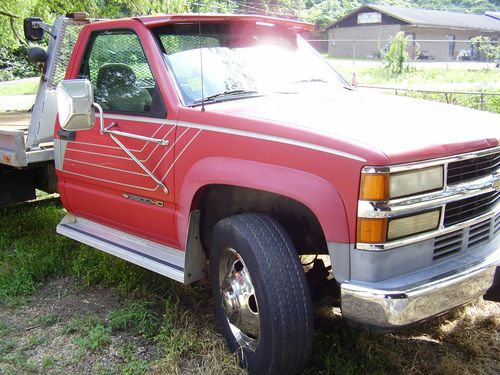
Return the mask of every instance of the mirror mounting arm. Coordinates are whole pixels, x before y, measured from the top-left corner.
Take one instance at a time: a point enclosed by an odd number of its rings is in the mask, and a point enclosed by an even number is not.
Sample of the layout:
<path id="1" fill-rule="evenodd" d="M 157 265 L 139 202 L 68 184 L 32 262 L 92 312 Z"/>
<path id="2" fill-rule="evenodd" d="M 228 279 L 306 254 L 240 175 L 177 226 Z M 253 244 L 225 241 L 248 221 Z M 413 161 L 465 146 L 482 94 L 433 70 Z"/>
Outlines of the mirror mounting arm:
<path id="1" fill-rule="evenodd" d="M 108 133 L 116 144 L 147 174 L 150 178 L 154 180 L 161 189 L 168 195 L 169 191 L 162 181 L 157 178 L 140 160 L 135 157 L 131 151 L 127 149 L 125 145 L 116 138 L 116 135 L 120 135 L 132 138 L 155 141 L 163 145 L 168 145 L 168 141 L 163 139 L 157 140 L 152 138 L 144 137 L 137 135 L 130 134 L 118 131 L 108 130 L 117 125 L 114 121 L 110 126 L 106 127 L 104 125 L 104 120 L 103 109 L 99 104 L 94 102 L 92 105 L 97 109 L 99 113 L 100 129 L 100 133 L 103 134 Z"/>
<path id="2" fill-rule="evenodd" d="M 99 114 L 100 128 L 100 134 L 103 135 L 106 129 L 104 127 L 104 119 L 103 108 L 97 103 L 93 102 L 92 105 L 93 107 L 97 108 Z"/>

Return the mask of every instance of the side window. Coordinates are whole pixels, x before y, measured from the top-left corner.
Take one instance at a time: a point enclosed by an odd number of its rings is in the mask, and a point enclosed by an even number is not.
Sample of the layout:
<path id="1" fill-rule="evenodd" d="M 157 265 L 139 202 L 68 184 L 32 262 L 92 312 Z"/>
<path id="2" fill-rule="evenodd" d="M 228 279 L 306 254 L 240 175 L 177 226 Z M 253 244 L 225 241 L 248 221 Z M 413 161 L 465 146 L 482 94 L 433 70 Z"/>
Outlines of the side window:
<path id="1" fill-rule="evenodd" d="M 108 112 L 123 112 L 162 117 L 166 114 L 165 107 L 138 37 L 133 31 L 127 30 L 112 30 L 114 31 L 95 32 L 91 37 L 80 68 L 79 77 L 89 79 L 94 87 L 95 93 L 95 100 Z"/>

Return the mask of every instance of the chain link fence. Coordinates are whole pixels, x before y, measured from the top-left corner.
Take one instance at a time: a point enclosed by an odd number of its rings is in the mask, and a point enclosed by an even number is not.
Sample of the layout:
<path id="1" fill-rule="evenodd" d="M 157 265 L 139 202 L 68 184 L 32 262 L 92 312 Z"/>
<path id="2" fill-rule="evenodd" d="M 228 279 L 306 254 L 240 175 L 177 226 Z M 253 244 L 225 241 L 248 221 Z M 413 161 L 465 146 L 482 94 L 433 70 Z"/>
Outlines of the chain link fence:
<path id="1" fill-rule="evenodd" d="M 460 66 L 461 62 L 463 67 L 468 63 L 476 64 L 478 68 L 484 66 L 484 64 L 494 64 L 498 65 L 500 55 L 487 55 L 479 43 L 474 43 L 469 40 L 452 39 L 447 40 L 439 39 L 413 39 L 407 35 L 408 39 L 406 50 L 408 56 L 408 60 L 419 65 L 426 65 L 423 63 L 442 63 L 435 66 L 445 66 L 448 68 L 452 65 Z M 354 65 L 358 60 L 374 66 L 379 65 L 383 62 L 392 40 L 393 39 L 335 39 L 315 38 L 315 34 L 305 39 L 321 52 L 327 54 L 332 58 L 346 60 L 351 60 Z M 495 40 L 491 40 L 483 45 L 488 44 L 493 47 L 498 46 L 500 42 Z"/>

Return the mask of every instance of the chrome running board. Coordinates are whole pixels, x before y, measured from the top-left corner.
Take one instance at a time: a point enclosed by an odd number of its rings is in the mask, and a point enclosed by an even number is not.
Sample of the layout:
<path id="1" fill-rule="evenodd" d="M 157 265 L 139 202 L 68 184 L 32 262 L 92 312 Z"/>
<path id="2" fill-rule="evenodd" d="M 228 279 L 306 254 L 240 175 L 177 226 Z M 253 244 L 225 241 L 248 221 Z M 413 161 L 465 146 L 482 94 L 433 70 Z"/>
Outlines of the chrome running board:
<path id="1" fill-rule="evenodd" d="M 67 214 L 57 227 L 57 233 L 65 236 L 140 266 L 183 283 L 192 281 L 190 280 L 185 280 L 185 252 L 178 250 L 99 224 L 82 218 L 76 217 L 71 214 Z"/>

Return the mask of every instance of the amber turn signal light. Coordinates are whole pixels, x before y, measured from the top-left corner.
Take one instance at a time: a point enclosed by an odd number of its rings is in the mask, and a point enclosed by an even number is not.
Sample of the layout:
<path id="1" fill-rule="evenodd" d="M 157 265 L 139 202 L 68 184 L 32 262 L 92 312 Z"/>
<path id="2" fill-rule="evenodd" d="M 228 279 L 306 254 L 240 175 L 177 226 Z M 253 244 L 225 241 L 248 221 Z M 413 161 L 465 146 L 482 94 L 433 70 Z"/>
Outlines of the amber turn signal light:
<path id="1" fill-rule="evenodd" d="M 387 230 L 388 220 L 384 218 L 379 219 L 365 218 L 358 218 L 357 225 L 357 242 L 362 243 L 382 243 L 386 241 Z"/>
<path id="2" fill-rule="evenodd" d="M 372 201 L 387 200 L 389 197 L 389 173 L 378 173 L 376 174 L 362 174 L 361 178 L 360 195 L 360 200 L 367 200 Z"/>

